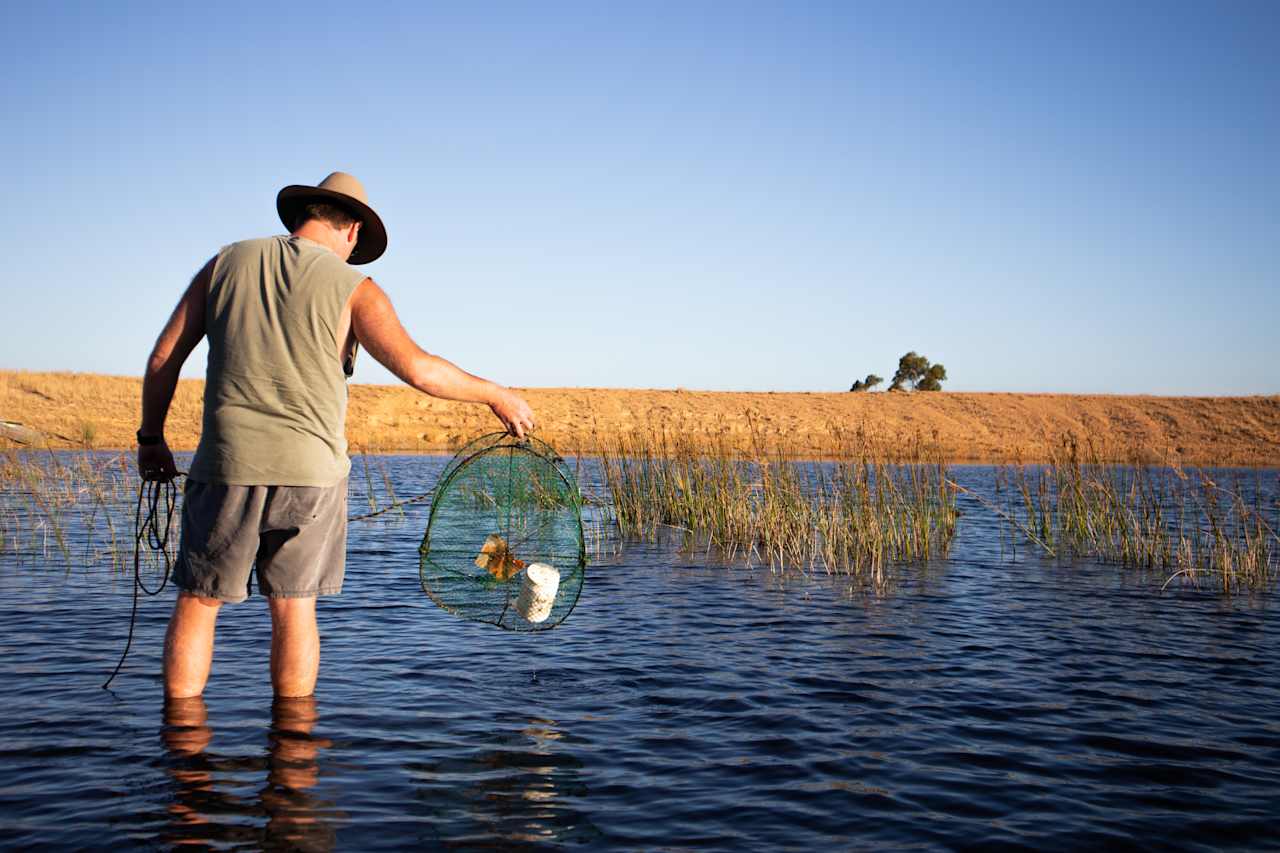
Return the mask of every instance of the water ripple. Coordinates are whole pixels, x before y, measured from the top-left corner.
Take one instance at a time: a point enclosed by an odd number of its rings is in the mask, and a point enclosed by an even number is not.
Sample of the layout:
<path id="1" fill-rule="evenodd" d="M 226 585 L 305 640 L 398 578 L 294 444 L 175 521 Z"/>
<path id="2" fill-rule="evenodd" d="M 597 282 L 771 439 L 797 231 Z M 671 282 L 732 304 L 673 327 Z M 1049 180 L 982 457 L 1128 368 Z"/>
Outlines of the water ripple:
<path id="1" fill-rule="evenodd" d="M 432 606 L 418 587 L 416 550 L 425 518 L 420 507 L 406 522 L 353 527 L 345 594 L 320 604 L 325 660 L 315 704 L 283 710 L 272 703 L 266 671 L 270 626 L 260 600 L 223 611 L 214 675 L 204 702 L 166 709 L 159 697 L 159 652 L 171 597 L 143 603 L 134 654 L 111 694 L 98 689 L 123 642 L 129 587 L 101 574 L 0 566 L 0 844 L 6 847 L 166 847 L 193 842 L 233 849 L 400 849 L 408 846 L 521 849 L 567 846 L 632 849 L 1000 848 L 1275 847 L 1280 773 L 1280 628 L 1265 597 L 1228 600 L 1190 590 L 1160 594 L 1154 580 L 1113 568 L 1006 557 L 993 526 L 968 517 L 950 561 L 912 570 L 887 598 L 852 595 L 834 577 L 778 578 L 765 571 L 701 565 L 663 545 L 640 545 L 592 570 L 581 604 L 569 621 L 549 634 L 517 635 L 457 620 Z M 421 457 L 390 466 L 400 494 L 430 480 L 441 460 Z"/>

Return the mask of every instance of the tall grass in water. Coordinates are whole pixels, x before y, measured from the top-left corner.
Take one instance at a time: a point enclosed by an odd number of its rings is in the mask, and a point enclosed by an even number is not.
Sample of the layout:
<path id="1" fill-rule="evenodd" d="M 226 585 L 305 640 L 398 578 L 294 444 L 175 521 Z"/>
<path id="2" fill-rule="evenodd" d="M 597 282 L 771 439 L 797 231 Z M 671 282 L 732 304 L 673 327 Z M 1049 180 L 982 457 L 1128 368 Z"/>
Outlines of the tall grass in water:
<path id="1" fill-rule="evenodd" d="M 606 485 L 621 535 L 651 539 L 664 527 L 684 532 L 687 546 L 714 549 L 726 558 L 765 563 L 774 569 L 794 568 L 862 576 L 876 583 L 886 582 L 888 565 L 946 556 L 952 539 L 958 514 L 943 461 L 920 440 L 900 449 L 875 444 L 863 434 L 833 430 L 825 461 L 797 461 L 783 444 L 765 445 L 756 434 L 740 445 L 723 433 L 708 443 L 684 434 L 655 431 L 596 437 Z"/>
<path id="2" fill-rule="evenodd" d="M 1178 465 L 1152 466 L 1137 459 L 1130 465 L 1103 464 L 1104 455 L 1091 445 L 1081 448 L 1075 439 L 1066 439 L 1047 465 L 1011 467 L 1001 478 L 1001 486 L 1011 490 L 1012 511 L 1025 521 L 1018 525 L 1050 555 L 1091 558 L 1107 563 L 1169 572 L 1167 584 L 1177 578 L 1198 585 L 1205 581 L 1227 592 L 1270 587 L 1280 572 L 1280 499 L 1280 476 L 1268 499 L 1262 473 L 1256 471 L 1251 488 L 1238 473 L 1229 488 L 1218 483 L 1212 471 L 1184 469 Z"/>
<path id="3" fill-rule="evenodd" d="M 105 458 L 88 452 L 74 453 L 27 450 L 0 450 L 0 556 L 9 555 L 17 562 L 38 558 L 44 564 L 58 557 L 66 566 L 105 563 L 116 569 L 123 568 L 132 548 L 132 517 L 138 482 L 133 460 L 122 454 Z M 158 555 L 149 555 L 158 566 Z"/>

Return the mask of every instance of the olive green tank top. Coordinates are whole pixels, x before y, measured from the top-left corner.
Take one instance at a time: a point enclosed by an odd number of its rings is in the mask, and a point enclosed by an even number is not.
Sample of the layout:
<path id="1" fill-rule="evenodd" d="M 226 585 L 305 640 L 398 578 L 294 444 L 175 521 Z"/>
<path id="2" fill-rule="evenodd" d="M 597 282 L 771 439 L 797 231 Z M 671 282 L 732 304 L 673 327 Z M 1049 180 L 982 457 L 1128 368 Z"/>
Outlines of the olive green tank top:
<path id="1" fill-rule="evenodd" d="M 344 431 L 348 394 L 337 335 L 341 314 L 352 292 L 366 276 L 320 244 L 302 237 L 281 236 L 237 242 L 223 248 L 215 259 L 206 299 L 206 332 L 209 342 L 202 435 L 188 476 L 208 484 L 330 486 L 347 476 L 350 468 Z"/>

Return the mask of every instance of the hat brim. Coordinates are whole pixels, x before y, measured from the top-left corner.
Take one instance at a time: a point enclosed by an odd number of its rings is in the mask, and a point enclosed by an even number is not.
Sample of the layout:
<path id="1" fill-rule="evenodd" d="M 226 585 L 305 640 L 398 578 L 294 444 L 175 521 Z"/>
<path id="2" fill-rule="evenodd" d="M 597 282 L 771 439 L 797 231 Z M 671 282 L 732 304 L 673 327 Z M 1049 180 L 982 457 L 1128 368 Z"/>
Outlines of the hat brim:
<path id="1" fill-rule="evenodd" d="M 292 230 L 298 215 L 308 203 L 317 202 L 330 203 L 347 210 L 362 223 L 356 246 L 347 262 L 353 265 L 368 264 L 380 257 L 385 251 L 388 241 L 386 230 L 379 216 L 367 205 L 352 196 L 317 187 L 301 185 L 289 185 L 280 190 L 277 197 L 277 211 L 285 228 Z"/>

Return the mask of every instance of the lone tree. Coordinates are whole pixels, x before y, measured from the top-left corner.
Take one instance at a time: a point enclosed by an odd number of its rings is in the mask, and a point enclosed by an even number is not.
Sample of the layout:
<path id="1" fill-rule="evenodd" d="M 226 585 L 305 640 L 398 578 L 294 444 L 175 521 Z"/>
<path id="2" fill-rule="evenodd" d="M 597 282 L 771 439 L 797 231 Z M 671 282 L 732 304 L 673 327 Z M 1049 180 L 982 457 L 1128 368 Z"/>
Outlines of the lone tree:
<path id="1" fill-rule="evenodd" d="M 911 351 L 900 358 L 898 369 L 893 378 L 889 391 L 903 391 L 908 384 L 912 390 L 927 391 L 941 391 L 941 382 L 947 379 L 944 365 L 938 364 L 931 365 L 928 358 Z"/>
<path id="2" fill-rule="evenodd" d="M 864 380 L 856 380 L 849 390 L 852 392 L 868 391 L 883 382 L 882 377 L 874 374 L 868 374 Z"/>

